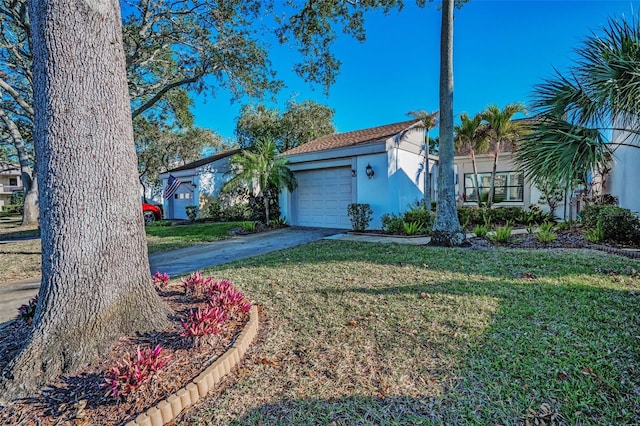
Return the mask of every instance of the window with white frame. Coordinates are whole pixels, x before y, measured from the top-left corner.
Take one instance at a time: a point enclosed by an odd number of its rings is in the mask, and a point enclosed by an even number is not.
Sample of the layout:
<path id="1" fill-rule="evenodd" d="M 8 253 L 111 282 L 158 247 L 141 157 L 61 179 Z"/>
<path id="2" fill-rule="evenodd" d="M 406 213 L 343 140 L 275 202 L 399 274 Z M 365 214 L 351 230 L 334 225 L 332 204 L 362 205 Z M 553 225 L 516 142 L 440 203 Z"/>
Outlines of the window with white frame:
<path id="1" fill-rule="evenodd" d="M 500 202 L 505 201 L 512 202 L 523 201 L 523 196 L 524 178 L 522 172 L 498 172 L 496 175 L 493 202 Z M 477 201 L 477 192 L 473 173 L 468 173 L 464 175 L 464 191 L 466 201 Z M 491 173 L 478 173 L 479 192 L 482 194 L 488 194 L 491 186 Z M 486 201 L 486 195 L 480 198 Z"/>

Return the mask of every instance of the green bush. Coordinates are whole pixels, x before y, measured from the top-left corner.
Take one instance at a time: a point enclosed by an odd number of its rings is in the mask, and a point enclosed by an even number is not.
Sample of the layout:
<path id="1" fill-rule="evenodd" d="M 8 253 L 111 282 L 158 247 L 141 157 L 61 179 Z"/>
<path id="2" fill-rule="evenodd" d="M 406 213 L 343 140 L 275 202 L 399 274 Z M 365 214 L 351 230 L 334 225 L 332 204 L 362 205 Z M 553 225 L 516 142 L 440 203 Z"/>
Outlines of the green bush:
<path id="1" fill-rule="evenodd" d="M 256 222 L 252 221 L 245 221 L 239 223 L 238 226 L 248 232 L 255 232 L 256 228 Z"/>
<path id="2" fill-rule="evenodd" d="M 399 234 L 403 233 L 404 229 L 404 219 L 400 215 L 393 213 L 386 213 L 381 216 L 381 225 L 383 232 L 391 234 Z"/>
<path id="3" fill-rule="evenodd" d="M 353 203 L 348 205 L 347 211 L 350 218 L 351 223 L 353 231 L 363 231 L 367 228 L 369 224 L 372 219 L 372 214 L 373 212 L 369 204 L 365 203 Z"/>
<path id="4" fill-rule="evenodd" d="M 221 220 L 223 217 L 223 209 L 221 203 L 213 199 L 206 207 L 205 212 L 205 216 L 214 220 L 217 221 Z"/>
<path id="5" fill-rule="evenodd" d="M 604 233 L 602 227 L 602 221 L 598 220 L 596 227 L 591 229 L 587 229 L 584 231 L 584 235 L 587 240 L 592 243 L 599 243 L 603 241 L 604 237 Z"/>
<path id="6" fill-rule="evenodd" d="M 2 211 L 6 216 L 21 215 L 23 214 L 23 205 L 19 204 L 21 205 L 6 205 L 2 206 Z"/>
<path id="7" fill-rule="evenodd" d="M 192 205 L 188 205 L 190 206 L 186 206 L 186 212 L 187 216 L 190 221 L 194 221 L 197 217 L 198 211 L 198 206 Z"/>
<path id="8" fill-rule="evenodd" d="M 536 240 L 543 243 L 549 243 L 555 240 L 557 236 L 554 231 L 555 227 L 555 223 L 551 222 L 546 222 L 540 226 L 539 231 L 535 235 Z"/>
<path id="9" fill-rule="evenodd" d="M 487 237 L 488 231 L 489 231 L 487 227 L 483 225 L 478 225 L 474 227 L 473 232 L 476 236 L 477 237 L 484 238 L 486 235 Z"/>
<path id="10" fill-rule="evenodd" d="M 404 223 L 403 225 L 405 235 L 411 236 L 421 232 L 423 228 L 423 225 L 419 222 L 412 222 L 408 223 Z"/>
<path id="11" fill-rule="evenodd" d="M 420 223 L 424 228 L 425 226 L 429 227 L 433 224 L 433 217 L 431 212 L 421 207 L 416 207 L 411 209 L 404 213 L 404 223 Z"/>
<path id="12" fill-rule="evenodd" d="M 629 244 L 636 244 L 640 243 L 640 220 L 635 212 L 620 207 L 611 205 L 590 205 L 581 210 L 581 215 L 583 226 L 588 229 L 595 229 L 600 226 L 602 234 L 603 240 L 611 241 L 616 243 Z"/>
<path id="13" fill-rule="evenodd" d="M 494 242 L 501 243 L 506 243 L 510 241 L 512 233 L 512 227 L 511 222 L 507 222 L 505 226 L 496 229 L 495 234 L 489 235 L 489 239 Z"/>

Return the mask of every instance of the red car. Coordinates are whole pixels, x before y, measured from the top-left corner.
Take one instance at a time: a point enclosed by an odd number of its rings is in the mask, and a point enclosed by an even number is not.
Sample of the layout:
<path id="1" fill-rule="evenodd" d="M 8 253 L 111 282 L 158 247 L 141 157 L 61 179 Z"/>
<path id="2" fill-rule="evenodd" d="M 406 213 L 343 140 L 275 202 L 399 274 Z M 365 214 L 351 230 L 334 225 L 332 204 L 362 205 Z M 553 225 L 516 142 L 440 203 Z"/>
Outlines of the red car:
<path id="1" fill-rule="evenodd" d="M 142 203 L 142 207 L 144 220 L 145 224 L 147 224 L 154 221 L 161 220 L 163 215 L 162 210 L 160 206 L 146 203 Z"/>

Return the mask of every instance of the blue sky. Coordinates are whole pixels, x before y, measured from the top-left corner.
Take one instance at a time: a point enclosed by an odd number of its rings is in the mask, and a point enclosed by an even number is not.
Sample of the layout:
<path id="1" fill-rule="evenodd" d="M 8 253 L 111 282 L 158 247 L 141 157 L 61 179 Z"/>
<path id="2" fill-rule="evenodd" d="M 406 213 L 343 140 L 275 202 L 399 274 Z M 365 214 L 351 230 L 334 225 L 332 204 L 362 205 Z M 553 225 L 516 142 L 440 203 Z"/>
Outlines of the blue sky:
<path id="1" fill-rule="evenodd" d="M 501 107 L 511 102 L 528 102 L 532 87 L 553 74 L 554 67 L 561 71 L 566 70 L 575 56 L 573 51 L 588 34 L 606 24 L 609 17 L 632 16 L 640 11 L 640 0 L 570 1 L 472 0 L 455 13 L 454 32 L 454 112 L 457 116 L 462 110 L 474 115 L 493 102 Z M 287 86 L 270 105 L 283 109 L 290 98 L 300 102 L 311 99 L 335 109 L 334 123 L 338 132 L 342 132 L 378 126 L 408 119 L 407 112 L 422 109 L 433 111 L 438 109 L 439 47 L 440 13 L 433 3 L 420 10 L 412 0 L 406 0 L 406 7 L 400 12 L 368 14 L 366 23 L 367 39 L 363 44 L 345 36 L 340 36 L 334 49 L 342 64 L 340 75 L 326 97 L 321 87 L 312 87 L 290 71 L 296 53 L 288 47 L 273 46 L 272 59 L 279 76 Z M 226 93 L 220 92 L 215 96 L 197 96 L 194 110 L 197 125 L 214 131 L 232 139 L 238 112 L 242 104 L 252 101 L 247 98 L 232 104 Z"/>

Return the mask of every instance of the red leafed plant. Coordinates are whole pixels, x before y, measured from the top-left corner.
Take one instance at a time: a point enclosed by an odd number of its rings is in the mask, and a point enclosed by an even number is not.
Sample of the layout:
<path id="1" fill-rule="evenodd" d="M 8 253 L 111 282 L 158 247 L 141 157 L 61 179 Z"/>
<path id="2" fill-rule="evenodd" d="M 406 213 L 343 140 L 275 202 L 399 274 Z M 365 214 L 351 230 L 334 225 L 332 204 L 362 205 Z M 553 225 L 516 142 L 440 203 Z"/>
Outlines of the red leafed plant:
<path id="1" fill-rule="evenodd" d="M 228 286 L 224 291 L 217 293 L 210 293 L 209 298 L 209 303 L 215 307 L 219 307 L 231 315 L 241 312 L 243 313 L 249 311 L 251 303 L 246 300 L 242 292 L 232 286 Z"/>
<path id="2" fill-rule="evenodd" d="M 219 334 L 222 330 L 225 322 L 227 321 L 228 317 L 227 313 L 222 309 L 218 307 L 206 307 L 195 310 L 191 310 L 186 319 L 182 323 L 184 337 L 191 337 L 195 339 L 205 336 Z"/>
<path id="3" fill-rule="evenodd" d="M 158 270 L 152 277 L 153 282 L 155 286 L 156 290 L 164 290 L 166 287 L 169 281 L 170 277 L 167 273 L 160 273 Z"/>
<path id="4" fill-rule="evenodd" d="M 106 396 L 111 396 L 119 400 L 132 394 L 139 386 L 148 381 L 166 365 L 170 360 L 171 356 L 162 356 L 162 349 L 159 344 L 153 349 L 149 349 L 141 350 L 137 347 L 135 356 L 128 354 L 123 361 L 111 367 L 105 378 L 105 382 L 102 386 L 108 388 Z"/>
<path id="5" fill-rule="evenodd" d="M 38 294 L 26 304 L 21 305 L 18 309 L 19 314 L 18 315 L 21 320 L 28 325 L 30 325 L 34 319 L 38 300 Z"/>
<path id="6" fill-rule="evenodd" d="M 191 274 L 189 278 L 184 278 L 181 280 L 184 286 L 185 292 L 187 296 L 199 297 L 203 295 L 206 291 L 208 287 L 210 287 L 213 280 L 213 277 L 204 278 L 201 272 L 198 271 Z"/>

